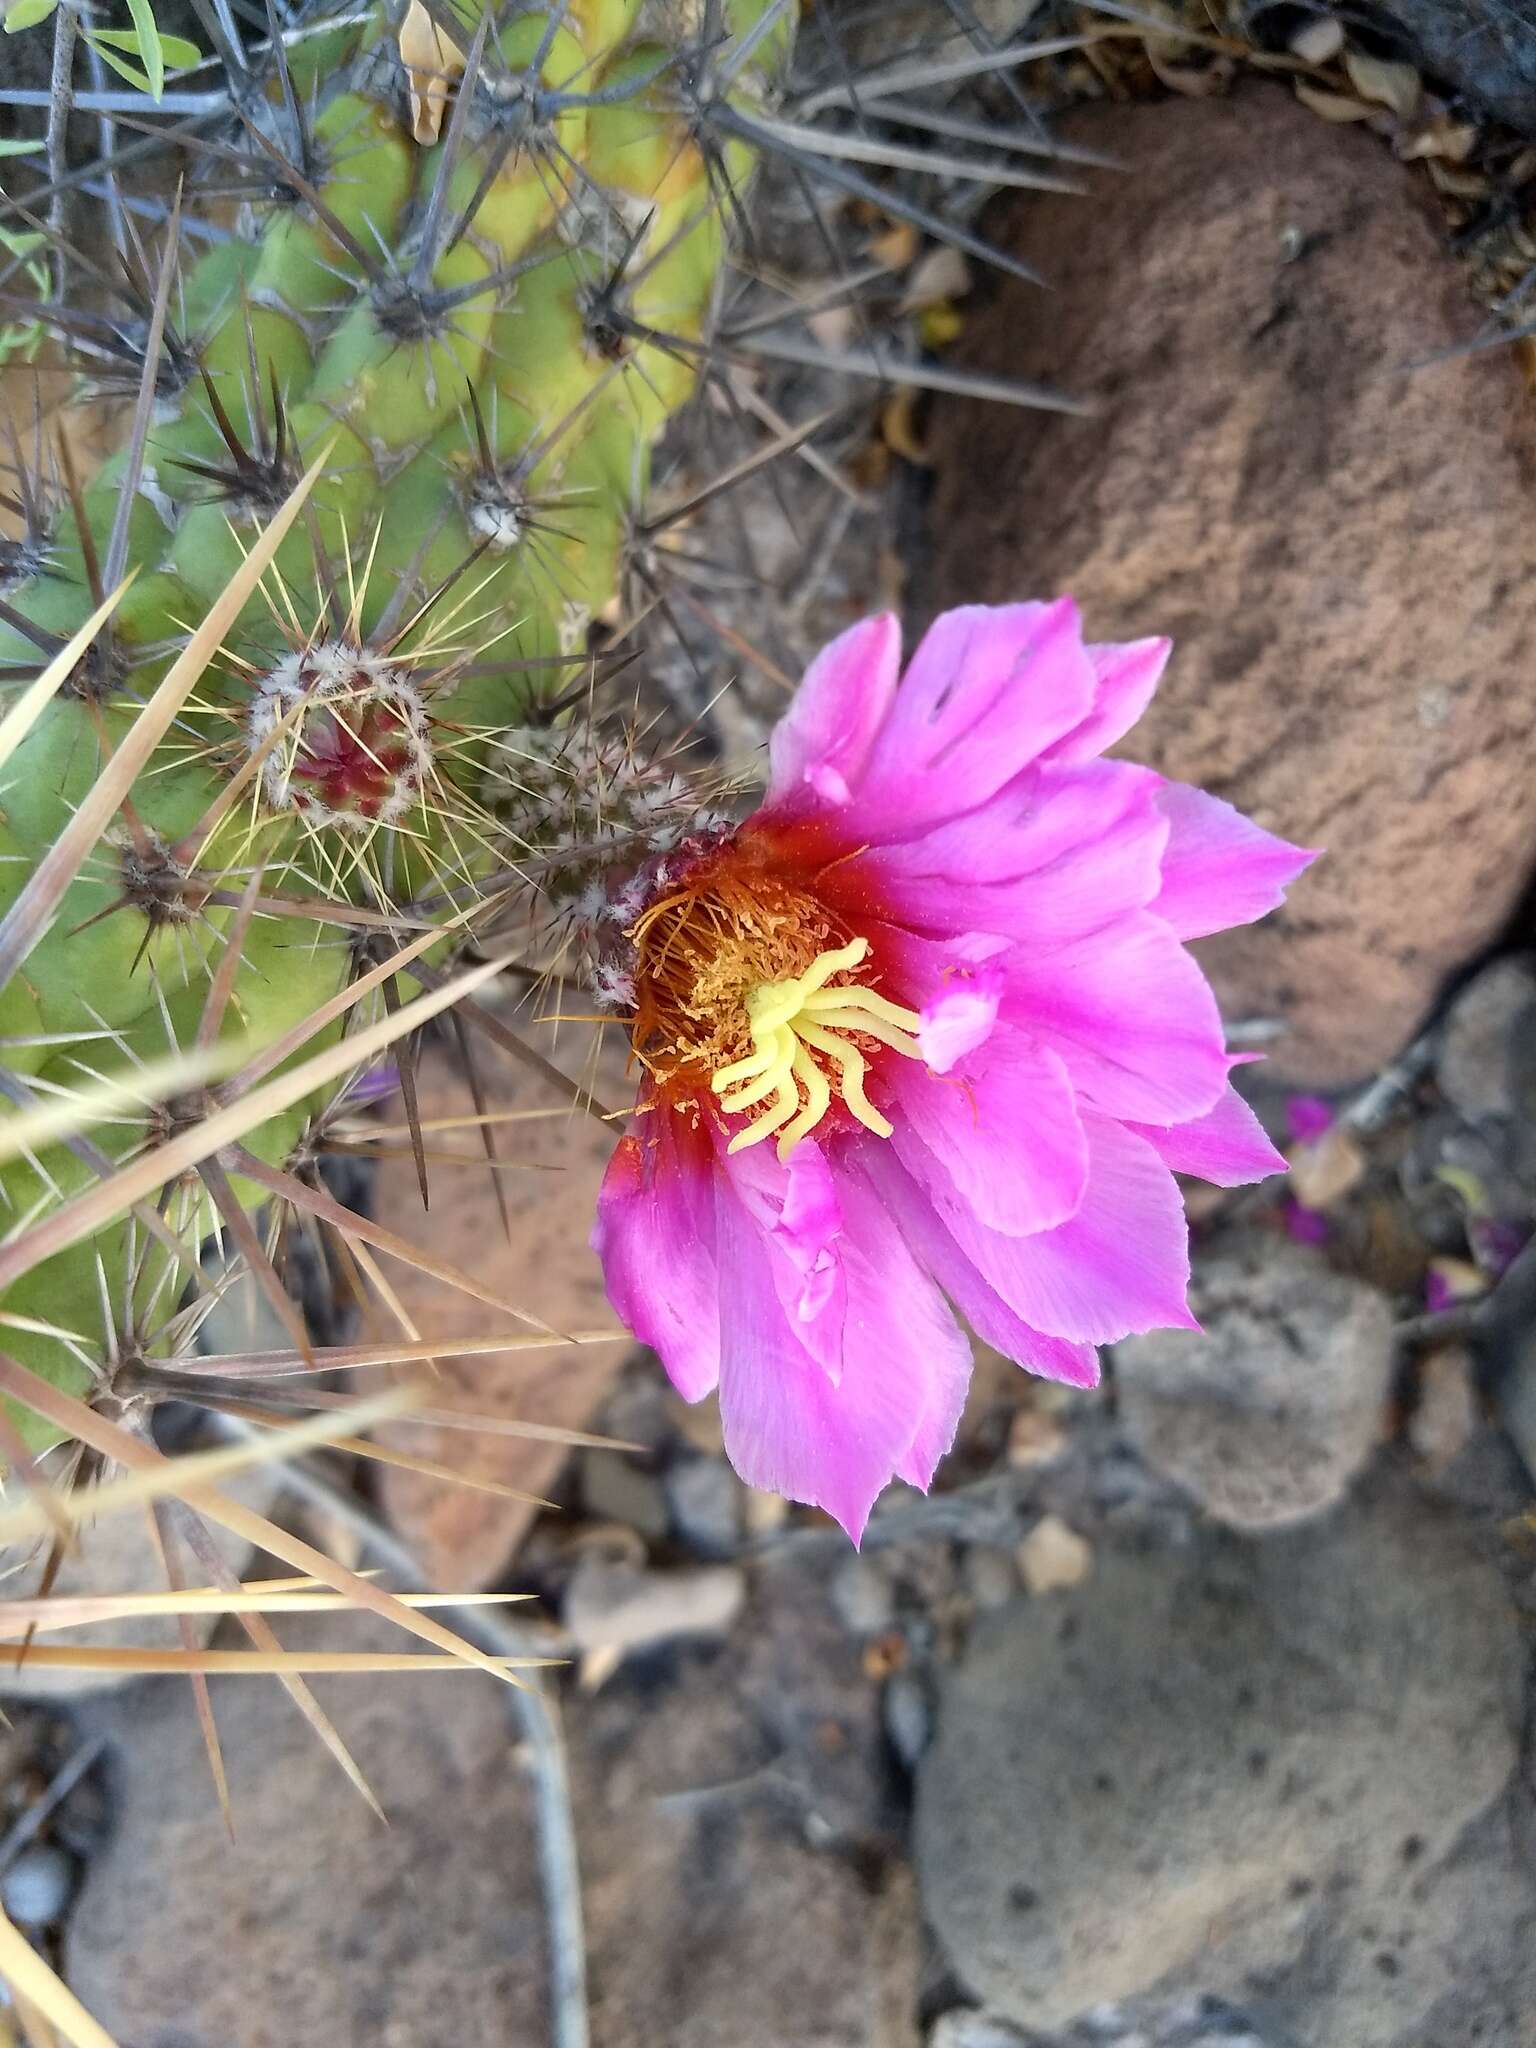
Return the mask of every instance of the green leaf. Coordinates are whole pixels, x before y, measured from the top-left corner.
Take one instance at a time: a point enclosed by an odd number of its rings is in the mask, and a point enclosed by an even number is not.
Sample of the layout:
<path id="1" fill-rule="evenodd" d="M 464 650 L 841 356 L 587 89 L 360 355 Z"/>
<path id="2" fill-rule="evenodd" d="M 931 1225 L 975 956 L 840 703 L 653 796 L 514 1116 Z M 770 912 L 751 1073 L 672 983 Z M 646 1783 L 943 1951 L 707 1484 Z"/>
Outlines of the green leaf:
<path id="1" fill-rule="evenodd" d="M 35 251 L 44 245 L 46 238 L 42 233 L 16 231 L 0 228 L 0 247 L 22 260 L 25 274 L 39 298 L 45 297 L 50 289 L 50 279 L 46 266 L 35 260 Z M 0 322 L 0 366 L 17 359 L 29 361 L 34 359 L 45 336 L 43 327 L 35 321 Z"/>
<path id="2" fill-rule="evenodd" d="M 164 92 L 165 59 L 159 30 L 148 0 L 128 0 L 129 12 L 139 37 L 140 53 L 143 57 L 149 78 L 152 96 L 158 101 Z"/>
<path id="3" fill-rule="evenodd" d="M 180 70 L 202 61 L 202 52 L 189 39 L 160 33 L 149 11 L 148 0 L 128 0 L 137 25 L 130 30 L 88 28 L 84 32 L 87 41 L 114 70 L 158 101 L 162 97 L 167 67 Z M 133 58 L 143 59 L 143 69 L 129 60 Z"/>
<path id="4" fill-rule="evenodd" d="M 195 44 L 178 36 L 161 34 L 160 44 L 169 69 L 182 69 L 202 61 L 202 54 Z M 89 39 L 99 44 L 106 44 L 135 56 L 140 54 L 140 39 L 137 30 L 116 30 L 89 28 L 85 32 Z"/>
<path id="5" fill-rule="evenodd" d="M 0 157 L 13 156 L 40 151 L 44 146 L 41 140 L 22 140 L 10 138 L 0 138 Z"/>
<path id="6" fill-rule="evenodd" d="M 181 71 L 203 61 L 203 53 L 198 46 L 186 38 L 162 32 L 160 40 L 167 71 Z"/>
<path id="7" fill-rule="evenodd" d="M 129 32 L 85 29 L 84 38 L 111 68 L 135 87 L 147 93 L 152 93 L 151 83 L 145 72 L 115 51 L 107 42 L 108 37 L 120 37 L 136 50 L 137 37 Z"/>
<path id="8" fill-rule="evenodd" d="M 55 10 L 59 0 L 9 0 L 4 9 L 3 24 L 5 33 L 10 34 L 38 24 L 49 18 Z"/>

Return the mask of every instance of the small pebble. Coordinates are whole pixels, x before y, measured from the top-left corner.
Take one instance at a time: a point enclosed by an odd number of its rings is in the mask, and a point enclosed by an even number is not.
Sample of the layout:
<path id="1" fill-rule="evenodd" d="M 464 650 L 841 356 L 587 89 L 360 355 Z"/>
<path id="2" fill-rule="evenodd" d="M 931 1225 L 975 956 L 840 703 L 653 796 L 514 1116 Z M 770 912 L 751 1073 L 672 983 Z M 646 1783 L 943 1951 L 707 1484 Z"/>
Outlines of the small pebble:
<path id="1" fill-rule="evenodd" d="M 1359 1144 L 1342 1125 L 1335 1124 L 1314 1141 L 1293 1146 L 1289 1158 L 1289 1181 L 1296 1200 L 1306 1210 L 1319 1212 L 1329 1210 L 1358 1185 L 1366 1172 L 1367 1160 Z"/>
<path id="2" fill-rule="evenodd" d="M 733 1555 L 739 1546 L 742 1529 L 741 1488 L 729 1466 L 720 1458 L 702 1457 L 679 1460 L 669 1471 L 664 1486 L 675 1534 L 687 1547 L 708 1558 L 724 1558 Z"/>
<path id="3" fill-rule="evenodd" d="M 928 2037 L 928 2048 L 1029 2048 L 1028 2039 L 1006 2020 L 972 2008 L 956 2007 L 938 2017 Z"/>
<path id="4" fill-rule="evenodd" d="M 1042 1518 L 1019 1545 L 1017 1555 L 1019 1569 L 1029 1593 L 1039 1595 L 1076 1586 L 1087 1578 L 1092 1566 L 1092 1547 L 1058 1516 L 1049 1514 Z"/>
<path id="5" fill-rule="evenodd" d="M 1018 1577 L 1014 1558 L 1008 1550 L 988 1545 L 975 1545 L 965 1552 L 962 1567 L 962 1574 L 967 1593 L 978 1610 L 987 1611 L 1007 1605 L 1018 1593 Z"/>
<path id="6" fill-rule="evenodd" d="M 844 1626 L 854 1635 L 871 1636 L 890 1629 L 895 1617 L 895 1593 L 890 1580 L 876 1565 L 862 1557 L 851 1556 L 844 1559 L 835 1572 L 829 1589 L 832 1604 Z"/>
<path id="7" fill-rule="evenodd" d="M 926 251 L 912 266 L 905 279 L 903 310 L 918 308 L 962 297 L 972 288 L 973 271 L 962 252 L 950 244 L 941 244 Z"/>
<path id="8" fill-rule="evenodd" d="M 1497 1383 L 1496 1398 L 1500 1418 L 1513 1441 L 1529 1473 L 1536 1477 L 1536 1328 L 1528 1327 L 1524 1335 L 1516 1340 L 1513 1358 Z"/>
<path id="9" fill-rule="evenodd" d="M 667 1503 L 661 1480 L 622 1455 L 606 1449 L 588 1448 L 581 1455 L 581 1494 L 586 1513 L 595 1519 L 619 1523 L 635 1530 L 649 1541 L 660 1542 L 668 1534 L 669 1522 Z"/>
<path id="10" fill-rule="evenodd" d="M 886 1684 L 882 1701 L 883 1720 L 887 1738 L 900 1761 L 909 1771 L 914 1770 L 931 1742 L 933 1728 L 933 1714 L 928 1688 L 920 1677 L 910 1671 L 897 1671 Z"/>
<path id="11" fill-rule="evenodd" d="M 746 1583 L 742 1571 L 728 1566 L 660 1572 L 590 1556 L 583 1559 L 566 1590 L 561 1617 L 580 1652 L 615 1651 L 625 1653 L 679 1636 L 724 1634 L 745 1601 Z"/>
<path id="12" fill-rule="evenodd" d="M 47 1927 L 62 1917 L 75 1884 L 76 1868 L 73 1860 L 64 1850 L 50 1843 L 34 1843 L 22 1851 L 0 1880 L 0 1903 L 9 1917 L 20 1926 L 31 1928 Z"/>
<path id="13" fill-rule="evenodd" d="M 581 1654 L 577 1666 L 578 1684 L 583 1692 L 594 1695 L 622 1665 L 625 1653 L 621 1647 L 609 1644 Z"/>
<path id="14" fill-rule="evenodd" d="M 1047 1464 L 1060 1457 L 1066 1445 L 1065 1432 L 1057 1415 L 1032 1406 L 1018 1410 L 1010 1424 L 1007 1448 L 1008 1463 L 1017 1470 Z"/>
<path id="15" fill-rule="evenodd" d="M 865 1676 L 876 1682 L 883 1681 L 907 1665 L 911 1652 L 911 1645 L 906 1634 L 897 1628 L 882 1635 L 865 1639 L 860 1661 Z"/>
<path id="16" fill-rule="evenodd" d="M 667 1413 L 674 1428 L 697 1451 L 716 1458 L 723 1454 L 723 1431 L 717 1398 L 711 1397 L 692 1403 L 684 1401 L 674 1390 L 667 1388 Z"/>
<path id="17" fill-rule="evenodd" d="M 1235 1528 L 1253 1530 L 1295 1523 L 1335 1503 L 1379 1443 L 1394 1371 L 1393 1310 L 1385 1295 L 1360 1278 L 1334 1270 L 1315 1251 L 1249 1230 L 1233 1233 L 1196 1265 L 1190 1303 L 1202 1332 L 1164 1329 L 1130 1338 L 1116 1347 L 1120 1421 L 1127 1438 L 1153 1471 L 1182 1488 L 1213 1516 Z"/>
<path id="18" fill-rule="evenodd" d="M 1461 1115 L 1473 1120 L 1514 1114 L 1529 1106 L 1530 1039 L 1536 1031 L 1536 972 L 1530 955 L 1510 955 L 1492 961 L 1453 998 L 1442 1028 L 1435 1076 L 1444 1099 Z"/>
<path id="19" fill-rule="evenodd" d="M 1291 53 L 1307 64 L 1322 65 L 1337 55 L 1344 45 L 1344 31 L 1342 25 L 1332 17 L 1309 18 L 1292 36 L 1290 42 Z"/>
<path id="20" fill-rule="evenodd" d="M 626 1374 L 603 1403 L 600 1419 L 603 1434 L 654 1453 L 664 1449 L 672 1433 L 677 1403 L 670 1385 L 659 1376 L 648 1371 Z"/>
<path id="21" fill-rule="evenodd" d="M 763 1538 L 781 1529 L 789 1517 L 791 1504 L 780 1495 L 753 1488 L 745 1488 L 744 1517 L 748 1535 L 753 1538 Z"/>

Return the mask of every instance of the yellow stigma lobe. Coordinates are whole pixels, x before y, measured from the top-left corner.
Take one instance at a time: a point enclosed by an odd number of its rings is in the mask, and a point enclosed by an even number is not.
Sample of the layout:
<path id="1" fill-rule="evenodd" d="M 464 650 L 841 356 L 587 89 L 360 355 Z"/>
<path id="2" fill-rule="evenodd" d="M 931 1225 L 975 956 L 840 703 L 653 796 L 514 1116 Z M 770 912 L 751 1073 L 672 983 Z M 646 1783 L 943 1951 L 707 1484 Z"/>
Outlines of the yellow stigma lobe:
<path id="1" fill-rule="evenodd" d="M 919 1015 L 860 985 L 827 986 L 831 979 L 859 967 L 870 949 L 867 939 L 857 937 L 844 947 L 821 952 L 800 977 L 756 985 L 744 998 L 753 1051 L 714 1072 L 710 1082 L 724 1112 L 738 1114 L 766 1101 L 769 1106 L 728 1143 L 731 1154 L 776 1135 L 778 1156 L 782 1162 L 831 1109 L 835 1091 L 862 1126 L 882 1137 L 891 1136 L 892 1124 L 869 1102 L 863 1086 L 868 1060 L 846 1033 L 874 1039 L 908 1058 L 923 1058 L 916 1034 Z"/>

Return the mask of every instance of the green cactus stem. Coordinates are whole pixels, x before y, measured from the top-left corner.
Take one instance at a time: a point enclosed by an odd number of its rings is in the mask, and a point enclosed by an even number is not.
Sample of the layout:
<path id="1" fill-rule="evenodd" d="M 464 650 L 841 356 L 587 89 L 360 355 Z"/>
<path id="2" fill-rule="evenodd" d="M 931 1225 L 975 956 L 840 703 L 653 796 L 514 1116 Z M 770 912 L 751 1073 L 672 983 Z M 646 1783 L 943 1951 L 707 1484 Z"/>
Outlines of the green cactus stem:
<path id="1" fill-rule="evenodd" d="M 411 0 L 403 22 L 380 5 L 364 24 L 300 42 L 205 160 L 211 192 L 237 167 L 246 197 L 207 203 L 216 238 L 197 255 L 173 227 L 143 272 L 141 313 L 105 332 L 98 352 L 144 367 L 124 448 L 85 484 L 54 478 L 52 522 L 0 555 L 0 679 L 23 690 L 126 576 L 115 612 L 5 763 L 0 801 L 0 914 L 8 914 L 302 474 L 316 470 L 302 513 L 0 996 L 0 1082 L 19 1109 L 200 1043 L 226 1041 L 280 1073 L 351 1026 L 337 996 L 393 949 L 439 928 L 412 965 L 429 978 L 475 928 L 478 904 L 539 835 L 514 737 L 582 673 L 593 617 L 612 602 L 658 434 L 697 387 L 729 229 L 753 155 L 709 110 L 759 114 L 786 55 L 793 9 L 780 0 L 591 0 L 473 14 Z M 245 1130 L 237 1147 L 81 1240 L 32 1262 L 15 1251 L 30 1229 L 227 1098 L 218 1084 L 179 1103 L 142 1109 L 0 1165 L 0 1201 L 12 1241 L 5 1349 L 66 1392 L 124 1393 L 194 1273 L 200 1241 L 266 1198 L 256 1167 L 283 1168 L 336 1085 Z M 14 1412 L 34 1446 L 58 1432 Z M 181 201 L 189 215 L 204 205 L 195 176 Z"/>

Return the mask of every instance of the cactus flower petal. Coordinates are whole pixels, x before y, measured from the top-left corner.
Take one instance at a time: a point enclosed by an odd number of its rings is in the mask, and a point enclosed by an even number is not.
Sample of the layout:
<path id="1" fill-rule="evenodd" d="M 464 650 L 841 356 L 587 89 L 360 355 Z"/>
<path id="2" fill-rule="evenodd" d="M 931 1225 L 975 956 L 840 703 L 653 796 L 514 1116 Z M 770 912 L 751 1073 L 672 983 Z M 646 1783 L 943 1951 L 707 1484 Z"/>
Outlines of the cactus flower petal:
<path id="1" fill-rule="evenodd" d="M 838 637 L 814 660 L 785 716 L 778 722 L 770 741 L 770 778 L 766 801 L 786 811 L 816 799 L 836 807 L 851 801 L 850 780 L 858 778 L 895 691 L 900 668 L 900 630 L 894 617 L 886 615 L 863 621 Z"/>
<path id="2" fill-rule="evenodd" d="M 848 1288 L 841 1366 L 835 1385 L 803 1324 L 784 1312 L 784 1288 L 774 1265 L 785 1257 L 764 1225 L 758 1203 L 741 1200 L 734 1166 L 721 1174 L 718 1192 L 718 1242 L 732 1306 L 722 1320 L 720 1371 L 721 1414 L 726 1452 L 747 1483 L 824 1506 L 857 1541 L 875 1497 L 894 1475 L 925 1487 L 953 1437 L 971 1371 L 970 1345 L 955 1323 L 934 1280 L 920 1267 L 889 1210 L 854 1181 L 839 1176 L 841 1226 L 836 1245 Z M 765 1147 L 765 1175 L 787 1174 Z"/>
<path id="3" fill-rule="evenodd" d="M 1295 847 L 1265 831 L 1228 804 L 1197 789 L 1172 781 L 1163 783 L 1159 800 L 1171 826 L 1161 889 L 1153 908 L 1185 940 L 1254 921 L 1280 905 L 1286 888 L 1315 856 L 1313 851 Z"/>
<path id="4" fill-rule="evenodd" d="M 1220 1187 L 1242 1186 L 1286 1170 L 1286 1157 L 1273 1145 L 1251 1107 L 1229 1086 L 1214 1108 L 1202 1116 L 1171 1126 L 1129 1125 L 1151 1144 L 1168 1167 Z"/>
<path id="5" fill-rule="evenodd" d="M 924 1065 L 904 1062 L 891 1073 L 898 1113 L 893 1113 L 895 1149 L 920 1176 L 931 1161 L 946 1192 L 951 1188 L 981 1222 L 1013 1235 L 1049 1232 L 1072 1218 L 1082 1206 L 1087 1184 L 1090 1151 L 1077 1096 L 1063 1060 L 1017 1027 L 1005 1024 L 946 1074 L 935 1074 Z"/>
<path id="6" fill-rule="evenodd" d="M 939 987 L 922 1007 L 918 1037 L 927 1068 L 934 1074 L 945 1075 L 986 1040 L 994 1028 L 1002 991 L 1002 971 L 990 962 Z"/>
<path id="7" fill-rule="evenodd" d="M 605 1179 L 594 1237 L 614 1305 L 690 1399 L 718 1383 L 726 1451 L 749 1482 L 825 1508 L 857 1541 L 877 1494 L 894 1477 L 925 1487 L 954 1434 L 969 1377 L 969 1348 L 946 1304 L 1025 1369 L 1085 1387 L 1097 1380 L 1096 1345 L 1156 1326 L 1195 1328 L 1187 1303 L 1188 1234 L 1176 1171 L 1231 1185 L 1277 1172 L 1285 1163 L 1233 1089 L 1218 1008 L 1184 939 L 1263 915 L 1310 858 L 1211 799 L 1134 765 L 1098 759 L 1144 708 L 1168 655 L 1165 641 L 1085 647 L 1076 608 L 1067 600 L 943 614 L 901 674 L 894 621 L 856 626 L 820 655 L 772 740 L 768 796 L 744 824 L 706 829 L 625 879 L 611 982 L 629 992 L 631 1042 L 643 1073 L 636 1118 Z"/>
<path id="8" fill-rule="evenodd" d="M 601 1256 L 608 1293 L 615 1309 L 638 1338 L 656 1351 L 673 1383 L 687 1400 L 698 1400 L 713 1389 L 719 1377 L 721 1287 L 715 1252 L 714 1165 L 707 1139 L 680 1118 L 658 1117 L 637 1135 L 624 1136 L 611 1158 L 600 1195 L 593 1245 Z"/>
<path id="9" fill-rule="evenodd" d="M 1171 639 L 1157 637 L 1131 643 L 1092 646 L 1087 649 L 1094 670 L 1095 692 L 1093 707 L 1084 721 L 1052 746 L 1047 758 L 1063 763 L 1095 759 L 1135 725 L 1151 701 L 1172 650 Z"/>
<path id="10" fill-rule="evenodd" d="M 1054 603 L 964 607 L 939 616 L 916 648 L 853 787 L 866 840 L 908 840 L 914 831 L 961 815 L 984 802 L 1091 712 L 1095 696 L 1094 670 L 1082 641 L 1076 606 L 1065 598 Z"/>

